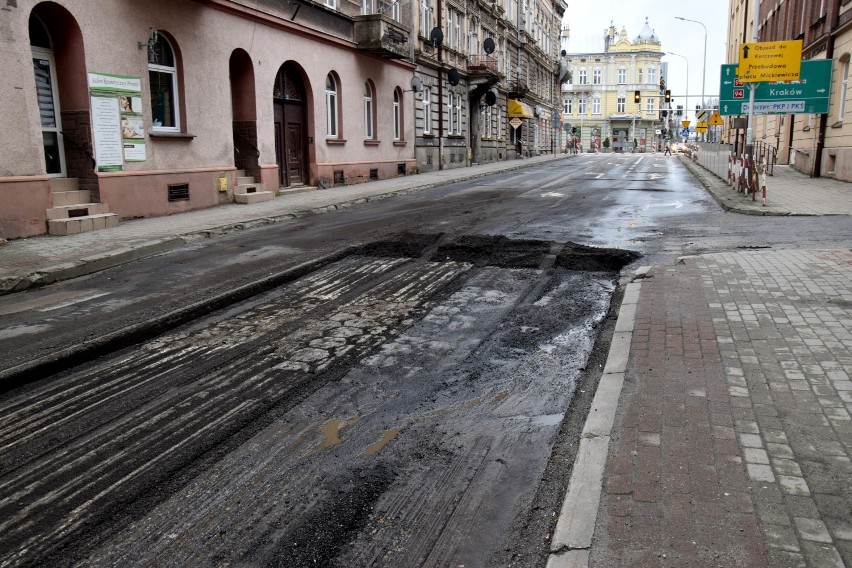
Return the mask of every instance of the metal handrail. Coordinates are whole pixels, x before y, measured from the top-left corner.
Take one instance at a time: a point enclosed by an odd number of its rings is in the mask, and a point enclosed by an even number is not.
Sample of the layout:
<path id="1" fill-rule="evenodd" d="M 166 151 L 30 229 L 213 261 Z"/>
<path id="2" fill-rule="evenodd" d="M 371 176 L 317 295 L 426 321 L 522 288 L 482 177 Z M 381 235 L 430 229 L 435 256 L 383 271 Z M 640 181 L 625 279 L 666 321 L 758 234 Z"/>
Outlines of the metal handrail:
<path id="1" fill-rule="evenodd" d="M 255 157 L 259 159 L 260 155 L 259 149 L 253 144 L 251 140 L 242 135 L 238 132 L 234 131 L 234 135 L 249 146 L 255 151 Z M 236 151 L 239 152 L 239 148 L 235 148 Z"/>
<path id="2" fill-rule="evenodd" d="M 88 148 L 76 140 L 72 137 L 68 135 L 63 131 L 59 131 L 65 141 L 67 141 L 72 146 L 82 151 L 85 155 L 89 157 L 91 161 L 93 170 L 97 168 L 97 163 L 95 158 L 89 148 Z"/>
<path id="3" fill-rule="evenodd" d="M 777 148 L 761 140 L 754 141 L 754 155 L 753 159 L 757 163 L 765 162 L 767 166 L 767 175 L 773 175 L 774 166 L 777 162 Z"/>

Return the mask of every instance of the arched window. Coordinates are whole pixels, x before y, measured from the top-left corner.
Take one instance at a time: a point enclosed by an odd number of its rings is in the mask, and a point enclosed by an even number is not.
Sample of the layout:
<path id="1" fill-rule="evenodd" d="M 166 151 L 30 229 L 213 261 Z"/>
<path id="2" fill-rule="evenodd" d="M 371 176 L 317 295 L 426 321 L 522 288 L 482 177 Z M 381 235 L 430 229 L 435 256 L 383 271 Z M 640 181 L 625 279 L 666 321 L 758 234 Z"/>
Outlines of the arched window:
<path id="1" fill-rule="evenodd" d="M 364 129 L 365 139 L 372 140 L 376 138 L 375 134 L 375 112 L 373 90 L 369 81 L 366 80 L 364 90 Z"/>
<path id="2" fill-rule="evenodd" d="M 337 83 L 333 75 L 329 73 L 326 79 L 326 96 L 327 118 L 327 137 L 331 138 L 335 138 L 339 137 L 339 129 L 338 94 Z"/>
<path id="3" fill-rule="evenodd" d="M 180 119 L 177 60 L 174 49 L 164 34 L 155 31 L 153 34 L 154 42 L 149 45 L 148 56 L 149 87 L 152 109 L 152 130 L 157 131 L 180 131 Z"/>
<path id="4" fill-rule="evenodd" d="M 398 88 L 394 90 L 393 99 L 393 117 L 394 125 L 393 123 L 394 130 L 393 139 L 396 141 L 402 140 L 402 119 L 401 108 L 402 98 L 400 89 Z"/>

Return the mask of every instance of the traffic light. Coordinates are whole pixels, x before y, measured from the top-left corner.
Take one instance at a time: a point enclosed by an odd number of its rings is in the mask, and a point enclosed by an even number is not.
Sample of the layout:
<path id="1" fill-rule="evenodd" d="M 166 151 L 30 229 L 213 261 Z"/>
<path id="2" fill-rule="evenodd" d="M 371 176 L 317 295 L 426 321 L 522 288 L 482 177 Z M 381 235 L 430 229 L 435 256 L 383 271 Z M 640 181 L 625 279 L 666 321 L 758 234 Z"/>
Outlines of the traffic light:
<path id="1" fill-rule="evenodd" d="M 637 89 L 634 93 L 634 102 L 638 104 L 641 102 L 641 92 L 638 90 Z"/>
<path id="2" fill-rule="evenodd" d="M 671 91 L 669 90 L 665 90 L 664 95 L 664 99 L 666 103 L 670 103 L 671 101 Z"/>
<path id="3" fill-rule="evenodd" d="M 663 117 L 667 117 L 668 113 L 668 111 L 667 110 L 663 110 L 662 109 L 661 114 Z"/>
<path id="4" fill-rule="evenodd" d="M 682 116 L 683 114 L 683 106 L 681 105 L 677 105 L 677 116 Z"/>

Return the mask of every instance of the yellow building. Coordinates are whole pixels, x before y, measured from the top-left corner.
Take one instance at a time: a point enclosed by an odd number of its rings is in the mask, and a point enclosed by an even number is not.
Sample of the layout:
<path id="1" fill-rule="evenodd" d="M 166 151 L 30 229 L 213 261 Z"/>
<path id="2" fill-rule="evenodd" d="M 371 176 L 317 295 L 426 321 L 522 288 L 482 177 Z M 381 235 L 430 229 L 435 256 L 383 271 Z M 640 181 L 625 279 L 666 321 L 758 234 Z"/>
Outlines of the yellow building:
<path id="1" fill-rule="evenodd" d="M 662 104 L 661 81 L 665 76 L 665 64 L 660 61 L 663 55 L 660 41 L 646 20 L 641 32 L 631 41 L 625 28 L 618 32 L 612 24 L 599 38 L 572 38 L 569 27 L 562 31 L 562 45 L 572 77 L 571 82 L 563 85 L 563 123 L 579 130 L 584 151 L 604 149 L 607 138 L 613 151 L 632 151 L 635 142 L 637 151 L 650 150 L 659 137 L 657 133 L 661 126 L 659 118 Z"/>

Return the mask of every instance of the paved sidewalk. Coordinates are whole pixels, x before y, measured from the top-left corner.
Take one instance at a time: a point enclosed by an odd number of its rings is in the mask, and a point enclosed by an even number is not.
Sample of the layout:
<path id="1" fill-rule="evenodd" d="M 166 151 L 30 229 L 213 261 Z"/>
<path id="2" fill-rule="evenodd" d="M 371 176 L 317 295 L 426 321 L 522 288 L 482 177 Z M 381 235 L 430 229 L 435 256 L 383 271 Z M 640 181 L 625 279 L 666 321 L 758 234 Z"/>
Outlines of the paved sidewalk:
<path id="1" fill-rule="evenodd" d="M 812 178 L 788 166 L 774 166 L 774 175 L 767 177 L 767 206 L 762 205 L 761 195 L 754 196 L 738 192 L 717 175 L 684 155 L 678 157 L 686 166 L 702 183 L 722 207 L 729 211 L 742 214 L 782 216 L 795 215 L 852 215 L 852 183 L 826 178 Z"/>
<path id="2" fill-rule="evenodd" d="M 806 566 L 816 568 L 852 566 L 852 317 L 852 252 L 846 249 L 818 251 L 766 251 L 717 254 L 683 258 L 677 265 L 644 269 L 628 287 L 608 361 L 581 445 L 572 481 L 553 542 L 549 568 L 590 566 L 779 567 Z"/>

